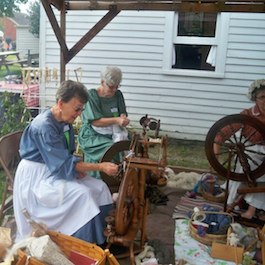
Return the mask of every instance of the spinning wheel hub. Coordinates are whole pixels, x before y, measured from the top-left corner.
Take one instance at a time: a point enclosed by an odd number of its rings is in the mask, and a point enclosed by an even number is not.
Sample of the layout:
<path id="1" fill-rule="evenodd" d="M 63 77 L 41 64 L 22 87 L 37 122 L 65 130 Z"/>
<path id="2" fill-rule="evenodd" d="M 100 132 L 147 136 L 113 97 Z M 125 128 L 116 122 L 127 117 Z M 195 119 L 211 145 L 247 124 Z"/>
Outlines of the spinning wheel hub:
<path id="1" fill-rule="evenodd" d="M 238 143 L 236 144 L 238 151 L 242 151 L 242 153 L 245 149 L 245 145 L 244 144 L 240 142 L 241 143 Z"/>

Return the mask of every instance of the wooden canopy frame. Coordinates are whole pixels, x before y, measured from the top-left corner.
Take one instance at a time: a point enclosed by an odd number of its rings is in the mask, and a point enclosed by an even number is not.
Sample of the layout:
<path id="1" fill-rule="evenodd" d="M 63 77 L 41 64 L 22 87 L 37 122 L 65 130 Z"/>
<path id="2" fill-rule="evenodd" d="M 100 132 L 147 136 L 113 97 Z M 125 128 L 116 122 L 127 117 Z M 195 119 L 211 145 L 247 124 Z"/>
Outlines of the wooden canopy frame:
<path id="1" fill-rule="evenodd" d="M 80 51 L 114 18 L 123 10 L 138 10 L 136 11 L 144 10 L 155 11 L 198 12 L 209 12 L 213 13 L 222 12 L 240 12 L 265 13 L 265 0 L 234 0 L 230 1 L 204 0 L 199 1 L 187 0 L 174 0 L 168 1 L 164 0 L 112 0 L 114 1 L 103 0 L 99 1 L 95 0 L 41 0 L 43 6 L 50 22 L 59 44 L 61 52 L 60 73 L 61 81 L 65 80 L 65 65 L 72 60 L 75 56 Z M 108 12 L 70 49 L 68 49 L 65 39 L 66 23 L 66 13 L 70 10 L 108 10 Z M 52 6 L 60 11 L 60 26 L 53 11 Z"/>

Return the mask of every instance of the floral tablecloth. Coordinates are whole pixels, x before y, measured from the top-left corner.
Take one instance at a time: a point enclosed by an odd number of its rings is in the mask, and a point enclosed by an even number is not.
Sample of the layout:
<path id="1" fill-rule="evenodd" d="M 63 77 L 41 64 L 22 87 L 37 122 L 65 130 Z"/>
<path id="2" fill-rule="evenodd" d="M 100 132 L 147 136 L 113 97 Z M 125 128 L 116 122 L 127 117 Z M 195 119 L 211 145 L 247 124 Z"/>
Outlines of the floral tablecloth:
<path id="1" fill-rule="evenodd" d="M 186 264 L 193 265 L 234 265 L 236 263 L 222 260 L 215 259 L 210 256 L 211 248 L 199 242 L 194 239 L 189 235 L 189 230 L 188 225 L 189 219 L 175 219 L 175 243 L 174 247 L 175 253 L 175 258 L 176 262 L 182 259 L 189 263 Z"/>

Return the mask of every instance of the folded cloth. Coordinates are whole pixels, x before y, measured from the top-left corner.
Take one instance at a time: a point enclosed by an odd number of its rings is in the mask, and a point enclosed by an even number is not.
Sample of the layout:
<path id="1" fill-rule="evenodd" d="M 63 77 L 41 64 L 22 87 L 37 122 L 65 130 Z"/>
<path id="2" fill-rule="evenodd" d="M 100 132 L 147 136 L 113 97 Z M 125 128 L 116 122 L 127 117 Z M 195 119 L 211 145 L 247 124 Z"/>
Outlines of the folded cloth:
<path id="1" fill-rule="evenodd" d="M 34 238 L 28 243 L 27 248 L 31 256 L 43 262 L 47 263 L 51 265 L 74 265 L 71 261 L 66 258 L 66 257 L 57 245 L 52 241 L 48 235 L 43 236 L 38 238 Z"/>

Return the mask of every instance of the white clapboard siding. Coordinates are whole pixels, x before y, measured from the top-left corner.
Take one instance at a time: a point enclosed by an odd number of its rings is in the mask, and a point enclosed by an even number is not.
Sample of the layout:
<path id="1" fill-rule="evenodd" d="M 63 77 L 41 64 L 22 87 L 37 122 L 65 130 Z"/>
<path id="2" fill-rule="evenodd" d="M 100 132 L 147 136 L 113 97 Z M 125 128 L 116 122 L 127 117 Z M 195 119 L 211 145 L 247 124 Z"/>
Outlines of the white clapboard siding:
<path id="1" fill-rule="evenodd" d="M 96 88 L 100 82 L 100 70 L 106 65 L 110 64 L 119 66 L 123 72 L 123 77 L 121 89 L 124 95 L 132 127 L 139 127 L 139 119 L 146 114 L 150 116 L 161 120 L 161 128 L 162 132 L 178 138 L 195 139 L 204 140 L 209 128 L 219 119 L 226 115 L 238 113 L 243 109 L 252 105 L 247 98 L 248 87 L 252 81 L 256 79 L 265 78 L 265 14 L 231 13 L 229 17 L 227 52 L 225 58 L 224 78 L 200 77 L 166 74 L 163 70 L 164 47 L 165 39 L 166 12 L 158 11 L 122 11 L 87 45 L 67 65 L 67 78 L 76 80 L 74 70 L 82 66 L 82 82 L 89 88 Z M 67 45 L 70 49 L 106 12 L 102 11 L 69 11 L 67 15 L 66 38 Z M 42 9 L 41 30 L 41 67 L 59 68 L 59 46 L 49 22 Z M 48 100 L 43 100 L 41 104 L 48 106 L 54 103 L 51 95 L 55 94 L 58 82 L 44 83 L 42 85 L 42 93 L 50 96 Z"/>
<path id="2" fill-rule="evenodd" d="M 35 54 L 39 53 L 39 38 L 35 37 L 32 33 L 29 32 L 29 26 L 17 26 L 16 35 L 16 48 L 19 52 L 20 50 L 20 55 L 21 57 L 25 57 L 28 53 L 28 50 L 30 50 L 30 53 Z"/>

